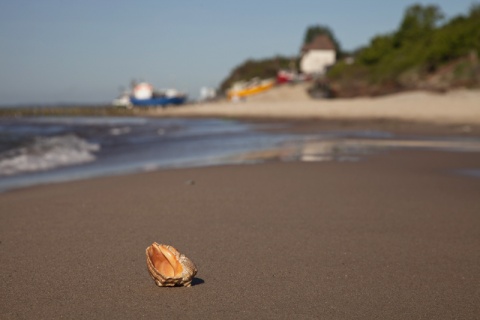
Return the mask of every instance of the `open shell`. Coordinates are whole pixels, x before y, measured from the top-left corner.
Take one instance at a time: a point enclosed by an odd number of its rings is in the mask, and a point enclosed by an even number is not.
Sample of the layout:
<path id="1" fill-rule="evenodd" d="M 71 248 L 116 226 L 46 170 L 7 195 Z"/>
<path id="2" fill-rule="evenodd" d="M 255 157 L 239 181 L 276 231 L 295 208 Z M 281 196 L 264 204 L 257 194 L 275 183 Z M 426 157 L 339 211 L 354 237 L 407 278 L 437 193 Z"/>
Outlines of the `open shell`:
<path id="1" fill-rule="evenodd" d="M 159 244 L 155 242 L 152 245 L 146 248 L 146 258 L 148 270 L 153 279 L 158 286 L 181 286 L 190 287 L 192 279 L 197 274 L 197 269 L 194 263 L 188 258 L 184 254 L 180 254 L 175 248 L 169 245 Z"/>

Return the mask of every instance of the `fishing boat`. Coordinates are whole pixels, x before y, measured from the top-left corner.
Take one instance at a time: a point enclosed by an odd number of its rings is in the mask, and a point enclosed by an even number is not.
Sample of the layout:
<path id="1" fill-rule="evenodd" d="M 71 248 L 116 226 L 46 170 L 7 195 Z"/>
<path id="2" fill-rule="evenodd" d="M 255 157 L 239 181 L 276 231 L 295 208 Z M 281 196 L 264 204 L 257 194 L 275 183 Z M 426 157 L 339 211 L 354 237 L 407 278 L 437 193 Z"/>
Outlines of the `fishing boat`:
<path id="1" fill-rule="evenodd" d="M 178 91 L 175 89 L 168 89 L 160 91 L 156 91 L 151 84 L 145 82 L 141 82 L 134 85 L 133 88 L 132 93 L 127 92 L 123 94 L 118 98 L 113 101 L 113 105 L 118 106 L 127 107 L 127 108 L 135 106 L 143 107 L 158 106 L 179 105 L 184 104 L 187 100 L 187 95 Z"/>
<path id="2" fill-rule="evenodd" d="M 271 79 L 262 80 L 255 78 L 250 81 L 246 82 L 238 82 L 234 84 L 230 90 L 228 90 L 227 95 L 229 99 L 233 100 L 237 99 L 242 98 L 264 92 L 272 88 L 275 84 L 275 80 Z"/>
<path id="3" fill-rule="evenodd" d="M 179 105 L 185 103 L 186 99 L 186 97 L 182 97 L 178 96 L 172 97 L 163 96 L 161 97 L 153 97 L 149 99 L 137 99 L 132 97 L 131 96 L 130 101 L 133 106 L 158 106 Z"/>

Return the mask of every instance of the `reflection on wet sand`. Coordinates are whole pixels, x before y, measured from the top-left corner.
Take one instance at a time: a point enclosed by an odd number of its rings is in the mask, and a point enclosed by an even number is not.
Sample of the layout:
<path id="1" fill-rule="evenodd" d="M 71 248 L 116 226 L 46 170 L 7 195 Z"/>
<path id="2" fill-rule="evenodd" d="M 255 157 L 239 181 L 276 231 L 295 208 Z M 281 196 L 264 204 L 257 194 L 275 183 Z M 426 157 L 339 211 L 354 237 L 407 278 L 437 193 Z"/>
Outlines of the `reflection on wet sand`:
<path id="1" fill-rule="evenodd" d="M 289 141 L 279 145 L 275 148 L 251 153 L 235 157 L 236 162 L 244 163 L 247 162 L 261 162 L 270 160 L 285 161 L 317 162 L 326 161 L 357 161 L 368 155 L 395 149 L 418 149 L 457 152 L 480 152 L 480 141 L 475 139 L 467 140 L 448 139 L 450 138 L 432 140 L 419 138 L 405 139 L 377 139 L 341 138 L 327 139 L 316 137 L 318 138 L 310 138 L 298 141 Z"/>

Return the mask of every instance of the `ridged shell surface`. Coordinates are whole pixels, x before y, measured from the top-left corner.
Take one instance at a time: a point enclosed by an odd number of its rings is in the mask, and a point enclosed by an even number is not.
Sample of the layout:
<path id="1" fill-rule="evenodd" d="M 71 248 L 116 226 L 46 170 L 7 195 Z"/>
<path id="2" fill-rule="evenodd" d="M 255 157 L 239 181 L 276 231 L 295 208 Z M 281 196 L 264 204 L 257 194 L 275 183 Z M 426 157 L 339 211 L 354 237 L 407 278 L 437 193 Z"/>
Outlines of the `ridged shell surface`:
<path id="1" fill-rule="evenodd" d="M 158 286 L 181 286 L 190 287 L 193 278 L 197 272 L 197 268 L 193 262 L 183 254 L 179 253 L 175 248 L 169 245 L 155 243 L 146 248 L 146 254 L 147 268 L 152 278 Z"/>

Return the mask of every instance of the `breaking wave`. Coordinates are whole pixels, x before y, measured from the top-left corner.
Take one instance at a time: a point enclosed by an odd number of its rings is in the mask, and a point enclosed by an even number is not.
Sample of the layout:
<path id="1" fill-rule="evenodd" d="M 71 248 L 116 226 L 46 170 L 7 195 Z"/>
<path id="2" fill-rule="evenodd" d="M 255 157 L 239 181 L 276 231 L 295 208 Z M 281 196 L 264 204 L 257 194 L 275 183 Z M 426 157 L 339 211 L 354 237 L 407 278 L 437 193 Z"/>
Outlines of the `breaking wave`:
<path id="1" fill-rule="evenodd" d="M 101 150 L 98 144 L 88 142 L 72 134 L 67 135 L 50 137 L 37 137 L 32 141 L 22 146 L 0 153 L 0 176 L 4 176 L 13 175 L 21 173 L 47 170 L 62 166 L 66 166 L 90 162 L 96 159 L 94 152 Z"/>

